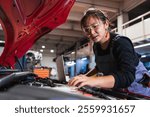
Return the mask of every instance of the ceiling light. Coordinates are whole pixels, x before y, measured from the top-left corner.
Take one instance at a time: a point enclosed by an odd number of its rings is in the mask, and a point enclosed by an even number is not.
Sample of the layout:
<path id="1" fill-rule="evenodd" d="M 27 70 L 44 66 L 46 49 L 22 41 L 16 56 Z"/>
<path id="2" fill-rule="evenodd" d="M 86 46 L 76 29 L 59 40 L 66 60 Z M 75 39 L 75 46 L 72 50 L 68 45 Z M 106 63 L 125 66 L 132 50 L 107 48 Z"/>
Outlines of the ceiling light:
<path id="1" fill-rule="evenodd" d="M 82 61 L 87 60 L 87 58 L 85 57 L 81 59 Z"/>
<path id="2" fill-rule="evenodd" d="M 5 41 L 1 40 L 0 39 L 0 43 L 5 43 Z"/>
<path id="3" fill-rule="evenodd" d="M 150 46 L 150 43 L 146 43 L 146 44 L 139 45 L 134 47 L 135 49 L 138 48 L 145 47 L 146 46 Z"/>
<path id="4" fill-rule="evenodd" d="M 141 58 L 145 58 L 146 56 L 147 55 L 142 55 Z"/>
<path id="5" fill-rule="evenodd" d="M 45 48 L 44 44 L 42 47 L 43 48 Z"/>
<path id="6" fill-rule="evenodd" d="M 52 49 L 49 51 L 52 53 L 54 53 L 54 50 Z"/>
<path id="7" fill-rule="evenodd" d="M 74 52 L 70 53 L 72 54 L 76 53 Z"/>
<path id="8" fill-rule="evenodd" d="M 40 49 L 40 52 L 43 52 L 43 49 Z"/>

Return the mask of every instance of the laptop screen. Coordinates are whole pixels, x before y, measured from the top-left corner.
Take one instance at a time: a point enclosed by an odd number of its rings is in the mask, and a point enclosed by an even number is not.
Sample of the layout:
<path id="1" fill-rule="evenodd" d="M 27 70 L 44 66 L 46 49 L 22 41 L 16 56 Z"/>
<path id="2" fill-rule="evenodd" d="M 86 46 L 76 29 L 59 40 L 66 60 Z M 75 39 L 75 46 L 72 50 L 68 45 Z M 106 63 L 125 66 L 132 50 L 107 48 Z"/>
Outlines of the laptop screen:
<path id="1" fill-rule="evenodd" d="M 64 67 L 64 62 L 63 55 L 59 56 L 58 56 L 56 60 L 57 69 L 58 79 L 59 81 L 63 83 L 64 82 L 66 82 L 66 79 Z"/>

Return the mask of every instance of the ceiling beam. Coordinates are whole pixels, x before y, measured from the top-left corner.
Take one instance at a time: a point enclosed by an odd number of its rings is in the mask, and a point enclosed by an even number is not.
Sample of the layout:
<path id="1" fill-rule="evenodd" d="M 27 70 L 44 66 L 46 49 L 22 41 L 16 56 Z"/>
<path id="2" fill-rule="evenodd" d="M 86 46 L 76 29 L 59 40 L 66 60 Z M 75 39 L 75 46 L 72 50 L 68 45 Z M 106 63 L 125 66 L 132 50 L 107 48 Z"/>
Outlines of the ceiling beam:
<path id="1" fill-rule="evenodd" d="M 72 30 L 81 31 L 80 23 L 79 22 L 75 22 L 71 21 L 72 22 L 67 22 L 57 27 L 57 29 L 63 29 Z"/>
<path id="2" fill-rule="evenodd" d="M 85 12 L 76 12 L 72 11 L 71 14 L 70 13 L 67 19 L 67 20 L 72 21 L 74 21 L 79 22 L 83 16 L 83 13 Z"/>
<path id="3" fill-rule="evenodd" d="M 83 36 L 82 32 L 80 31 L 66 30 L 60 29 L 56 29 L 52 31 L 48 34 L 51 35 L 63 36 L 72 37 L 78 37 L 82 38 Z"/>
<path id="4" fill-rule="evenodd" d="M 108 0 L 110 1 L 106 0 L 76 0 L 76 3 L 73 8 L 76 9 L 76 7 L 78 7 L 82 8 L 81 11 L 82 9 L 83 11 L 83 7 L 86 7 L 86 9 L 91 7 L 95 7 L 100 9 L 103 10 L 111 12 L 115 12 L 113 13 L 118 12 L 119 6 L 120 6 L 120 2 L 116 2 L 112 1 Z"/>
<path id="5" fill-rule="evenodd" d="M 137 6 L 141 4 L 147 0 L 124 0 L 123 7 L 123 9 L 122 10 L 126 12 L 130 11 L 131 10 Z"/>
<path id="6" fill-rule="evenodd" d="M 56 40 L 46 39 L 46 40 L 43 38 L 42 38 L 36 42 L 36 44 L 39 43 L 37 44 L 43 45 L 56 44 L 60 43 L 58 44 L 70 45 L 76 41 L 71 40 L 73 41 L 68 41 L 60 40 Z"/>
<path id="7" fill-rule="evenodd" d="M 45 40 L 55 40 L 60 41 L 62 39 L 64 41 L 69 41 L 70 42 L 74 41 L 78 41 L 82 38 L 78 37 L 72 37 L 64 36 L 60 36 L 58 39 L 56 35 L 46 35 L 48 36 L 44 36 L 39 39 L 40 41 L 42 38 L 42 41 L 44 37 Z"/>

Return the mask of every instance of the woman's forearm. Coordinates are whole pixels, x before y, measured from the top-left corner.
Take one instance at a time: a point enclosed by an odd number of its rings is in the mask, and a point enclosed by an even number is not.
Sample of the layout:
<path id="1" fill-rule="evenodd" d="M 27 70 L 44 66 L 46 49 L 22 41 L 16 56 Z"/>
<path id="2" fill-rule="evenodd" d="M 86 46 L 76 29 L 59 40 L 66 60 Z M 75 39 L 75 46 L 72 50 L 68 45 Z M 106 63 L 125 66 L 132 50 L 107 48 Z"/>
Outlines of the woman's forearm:
<path id="1" fill-rule="evenodd" d="M 110 75 L 106 76 L 103 76 L 97 77 L 97 83 L 96 87 L 103 88 L 113 88 L 115 84 L 115 80 L 114 76 Z"/>

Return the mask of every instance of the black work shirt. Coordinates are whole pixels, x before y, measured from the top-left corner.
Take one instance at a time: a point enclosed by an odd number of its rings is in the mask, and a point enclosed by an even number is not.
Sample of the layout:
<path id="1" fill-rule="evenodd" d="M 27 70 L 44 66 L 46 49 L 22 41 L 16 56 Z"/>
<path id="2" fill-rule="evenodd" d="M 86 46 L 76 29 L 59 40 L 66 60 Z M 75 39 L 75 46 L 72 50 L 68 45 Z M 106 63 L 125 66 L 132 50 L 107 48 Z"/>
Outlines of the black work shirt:
<path id="1" fill-rule="evenodd" d="M 113 42 L 113 38 L 115 38 L 116 34 L 114 34 L 110 33 L 110 41 L 107 48 L 104 50 L 102 49 L 100 44 L 98 43 L 94 43 L 93 49 L 95 54 L 95 58 L 102 57 L 100 56 L 110 55 L 108 54 L 112 53 L 114 60 L 116 69 L 112 68 L 112 71 L 106 74 L 109 75 L 113 75 L 115 79 L 115 83 L 114 88 L 126 88 L 134 81 L 135 77 L 136 66 L 138 65 L 139 60 L 135 51 L 132 43 L 130 39 L 124 36 L 119 36 L 119 39 L 118 39 L 114 41 Z M 99 71 L 98 66 L 98 65 L 96 65 L 96 67 Z M 105 63 L 108 64 L 110 63 Z"/>

